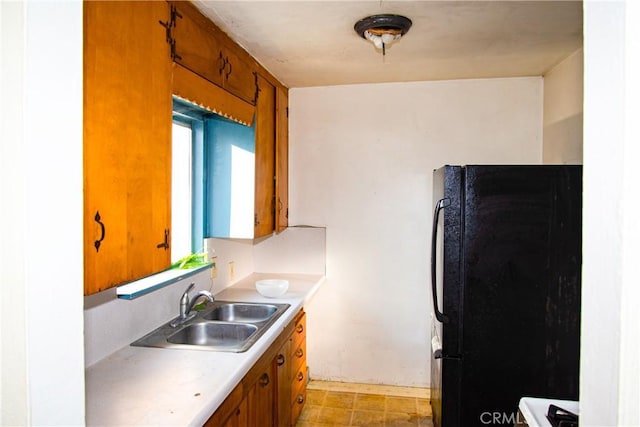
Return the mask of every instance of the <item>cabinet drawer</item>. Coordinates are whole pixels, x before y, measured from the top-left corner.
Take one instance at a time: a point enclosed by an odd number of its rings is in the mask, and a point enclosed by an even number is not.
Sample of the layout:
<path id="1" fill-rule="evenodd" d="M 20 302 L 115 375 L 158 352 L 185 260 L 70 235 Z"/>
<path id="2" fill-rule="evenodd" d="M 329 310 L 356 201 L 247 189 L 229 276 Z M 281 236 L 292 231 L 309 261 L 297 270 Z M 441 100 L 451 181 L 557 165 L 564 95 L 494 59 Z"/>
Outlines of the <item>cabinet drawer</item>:
<path id="1" fill-rule="evenodd" d="M 306 387 L 302 388 L 294 397 L 291 409 L 291 425 L 295 426 L 306 401 Z"/>
<path id="2" fill-rule="evenodd" d="M 298 372 L 302 372 L 302 375 L 299 377 L 292 378 L 291 393 L 291 398 L 292 398 L 291 402 L 293 405 L 300 394 L 304 394 L 306 391 L 307 382 L 306 379 L 306 364 L 304 364 Z"/>
<path id="3" fill-rule="evenodd" d="M 307 368 L 306 363 L 301 363 L 297 370 L 293 374 L 291 378 L 292 390 L 294 390 L 301 384 L 307 384 Z"/>
<path id="4" fill-rule="evenodd" d="M 306 365 L 306 340 L 304 340 L 297 346 L 292 347 L 293 350 L 290 356 L 292 361 L 291 367 L 292 367 L 291 373 L 291 377 L 293 381 L 294 376 L 298 371 L 302 365 Z"/>
<path id="5" fill-rule="evenodd" d="M 296 320 L 295 327 L 292 338 L 293 342 L 293 348 L 297 348 L 300 344 L 306 337 L 306 313 L 302 312 L 300 316 Z"/>

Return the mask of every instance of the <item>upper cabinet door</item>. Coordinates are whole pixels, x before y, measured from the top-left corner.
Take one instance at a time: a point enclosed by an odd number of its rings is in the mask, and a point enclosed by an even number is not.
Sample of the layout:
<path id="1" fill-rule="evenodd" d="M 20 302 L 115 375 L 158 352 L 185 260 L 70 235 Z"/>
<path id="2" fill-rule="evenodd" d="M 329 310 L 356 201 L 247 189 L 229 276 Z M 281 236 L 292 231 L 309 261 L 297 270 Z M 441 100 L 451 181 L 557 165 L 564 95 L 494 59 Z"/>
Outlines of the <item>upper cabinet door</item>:
<path id="1" fill-rule="evenodd" d="M 175 44 L 174 53 L 174 61 L 178 63 L 247 102 L 255 106 L 257 93 L 256 73 L 251 58 L 234 43 L 220 30 L 216 27 L 189 2 L 171 2 L 175 10 L 175 25 L 172 30 L 173 39 Z"/>
<path id="2" fill-rule="evenodd" d="M 84 115 L 83 119 L 84 191 L 84 256 L 85 294 L 91 294 L 163 270 L 171 264 L 168 243 L 170 234 L 171 124 L 171 58 L 165 30 L 158 22 L 169 19 L 169 7 L 166 2 L 108 1 L 84 2 Z"/>
<path id="3" fill-rule="evenodd" d="M 257 74 L 249 61 L 245 59 L 245 55 L 238 51 L 236 47 L 232 46 L 228 46 L 225 50 L 223 55 L 226 62 L 224 74 L 224 88 L 235 95 L 250 103 L 255 105 L 258 95 L 257 78 Z"/>
<path id="4" fill-rule="evenodd" d="M 226 61 L 222 49 L 222 42 L 216 30 L 206 18 L 189 2 L 176 2 L 171 4 L 175 9 L 174 26 L 172 33 L 175 44 L 174 61 L 178 63 L 204 78 L 222 87 L 226 71 Z"/>
<path id="5" fill-rule="evenodd" d="M 276 157 L 276 185 L 275 189 L 276 205 L 275 231 L 279 233 L 288 227 L 288 216 L 289 212 L 288 199 L 288 89 L 279 85 L 276 90 L 276 145 L 275 149 Z"/>
<path id="6" fill-rule="evenodd" d="M 255 210 L 254 239 L 273 233 L 275 223 L 274 219 L 275 201 L 275 87 L 262 76 L 258 76 L 259 95 L 258 96 L 256 117 L 255 172 Z"/>

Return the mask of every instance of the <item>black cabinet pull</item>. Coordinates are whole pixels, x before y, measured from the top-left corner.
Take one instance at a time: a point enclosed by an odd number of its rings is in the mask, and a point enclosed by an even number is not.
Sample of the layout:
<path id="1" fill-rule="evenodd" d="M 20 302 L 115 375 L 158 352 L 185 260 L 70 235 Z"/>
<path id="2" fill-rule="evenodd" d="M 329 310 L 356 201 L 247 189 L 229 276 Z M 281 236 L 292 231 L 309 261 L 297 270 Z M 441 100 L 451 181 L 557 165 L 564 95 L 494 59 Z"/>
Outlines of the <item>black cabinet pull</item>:
<path id="1" fill-rule="evenodd" d="M 105 227 L 103 222 L 101 222 L 101 217 L 98 210 L 97 210 L 94 219 L 94 221 L 98 223 L 100 225 L 101 229 L 101 236 L 99 239 L 94 241 L 94 247 L 96 248 L 96 252 L 99 252 L 99 247 L 100 249 L 101 243 L 105 237 Z"/>
<path id="2" fill-rule="evenodd" d="M 226 62 L 228 66 L 228 70 L 225 75 L 225 79 L 228 79 L 230 75 L 232 72 L 232 65 L 230 61 L 226 57 Z"/>
<path id="3" fill-rule="evenodd" d="M 226 60 L 223 56 L 222 52 L 220 50 L 218 60 L 219 63 L 218 72 L 221 77 L 226 66 Z"/>
<path id="4" fill-rule="evenodd" d="M 169 249 L 169 229 L 165 229 L 164 232 L 164 241 L 158 244 L 157 243 L 157 248 L 164 248 L 165 251 Z"/>

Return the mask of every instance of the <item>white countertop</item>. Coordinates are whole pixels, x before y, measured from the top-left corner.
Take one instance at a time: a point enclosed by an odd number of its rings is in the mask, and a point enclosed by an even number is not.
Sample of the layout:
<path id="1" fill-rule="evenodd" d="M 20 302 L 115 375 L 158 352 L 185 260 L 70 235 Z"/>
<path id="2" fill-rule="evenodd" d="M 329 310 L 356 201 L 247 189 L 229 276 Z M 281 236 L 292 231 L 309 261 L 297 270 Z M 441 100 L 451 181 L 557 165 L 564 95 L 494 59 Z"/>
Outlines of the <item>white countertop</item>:
<path id="1" fill-rule="evenodd" d="M 550 403 L 557 406 L 573 413 L 579 416 L 579 402 L 575 401 L 527 397 L 520 398 L 519 409 L 526 421 L 529 427 L 553 427 L 546 417 Z"/>
<path id="2" fill-rule="evenodd" d="M 215 295 L 216 300 L 286 303 L 291 305 L 282 315 L 247 352 L 238 353 L 135 347 L 127 346 L 87 368 L 85 374 L 86 400 L 86 425 L 139 426 L 155 426 L 170 425 L 174 426 L 201 425 L 206 421 L 294 317 L 307 300 L 313 296 L 324 280 L 321 275 L 276 274 L 255 273 Z M 254 284 L 256 280 L 274 277 L 288 279 L 290 284 L 288 292 L 279 298 L 266 298 L 257 293 Z"/>

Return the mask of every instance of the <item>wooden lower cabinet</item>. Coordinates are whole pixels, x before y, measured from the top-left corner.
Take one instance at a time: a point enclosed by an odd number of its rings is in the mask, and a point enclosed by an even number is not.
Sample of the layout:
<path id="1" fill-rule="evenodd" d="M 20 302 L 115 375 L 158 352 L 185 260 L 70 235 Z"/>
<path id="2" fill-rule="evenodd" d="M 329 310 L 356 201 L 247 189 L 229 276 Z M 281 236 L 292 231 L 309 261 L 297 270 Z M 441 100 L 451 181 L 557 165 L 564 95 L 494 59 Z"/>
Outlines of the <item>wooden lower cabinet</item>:
<path id="1" fill-rule="evenodd" d="M 290 417 L 291 421 L 291 425 L 295 425 L 306 401 L 307 370 L 306 357 L 306 316 L 303 312 L 296 320 L 292 336 L 291 351 L 291 363 L 290 370 L 291 392 L 290 397 L 291 413 Z"/>
<path id="2" fill-rule="evenodd" d="M 287 326 L 282 333 L 250 370 L 205 424 L 206 427 L 248 427 L 295 426 L 306 399 L 306 331 L 305 314 L 302 309 Z"/>

